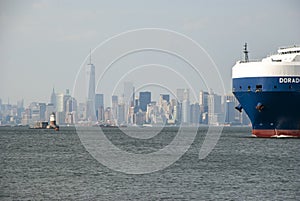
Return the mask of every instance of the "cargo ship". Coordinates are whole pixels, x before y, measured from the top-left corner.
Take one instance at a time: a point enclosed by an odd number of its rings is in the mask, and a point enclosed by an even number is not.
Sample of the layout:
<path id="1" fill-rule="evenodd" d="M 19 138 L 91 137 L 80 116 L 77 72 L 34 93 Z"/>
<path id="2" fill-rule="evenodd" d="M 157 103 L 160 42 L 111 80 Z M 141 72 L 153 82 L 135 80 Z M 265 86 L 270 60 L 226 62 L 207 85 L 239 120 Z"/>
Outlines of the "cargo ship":
<path id="1" fill-rule="evenodd" d="M 236 62 L 232 69 L 232 91 L 240 104 L 235 108 L 241 112 L 244 110 L 248 116 L 252 124 L 252 135 L 256 137 L 300 137 L 300 46 L 296 46 L 279 48 L 276 54 L 266 57 L 259 61 L 250 61 L 248 57 L 247 42 L 244 46 L 244 60 Z"/>

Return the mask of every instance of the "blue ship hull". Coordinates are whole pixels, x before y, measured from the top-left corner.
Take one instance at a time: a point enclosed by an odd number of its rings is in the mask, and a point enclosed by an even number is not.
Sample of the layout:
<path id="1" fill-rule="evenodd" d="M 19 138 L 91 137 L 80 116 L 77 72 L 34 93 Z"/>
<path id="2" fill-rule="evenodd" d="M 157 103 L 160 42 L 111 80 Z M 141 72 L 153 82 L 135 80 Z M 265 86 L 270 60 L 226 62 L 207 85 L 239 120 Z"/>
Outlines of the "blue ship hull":
<path id="1" fill-rule="evenodd" d="M 300 77 L 254 77 L 250 78 L 237 78 L 233 79 L 233 93 L 239 102 L 251 121 L 254 135 L 260 137 L 266 137 L 287 136 L 300 137 Z"/>

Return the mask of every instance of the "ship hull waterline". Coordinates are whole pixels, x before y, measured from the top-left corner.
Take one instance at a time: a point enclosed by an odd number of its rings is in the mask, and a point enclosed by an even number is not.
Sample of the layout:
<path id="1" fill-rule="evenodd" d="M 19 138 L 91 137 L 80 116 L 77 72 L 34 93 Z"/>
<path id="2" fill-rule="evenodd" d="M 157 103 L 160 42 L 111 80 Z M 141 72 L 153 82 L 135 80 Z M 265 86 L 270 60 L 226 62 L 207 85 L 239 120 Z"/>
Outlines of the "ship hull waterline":
<path id="1" fill-rule="evenodd" d="M 253 137 L 270 138 L 300 138 L 300 130 L 286 130 L 268 129 L 253 129 L 252 132 Z"/>

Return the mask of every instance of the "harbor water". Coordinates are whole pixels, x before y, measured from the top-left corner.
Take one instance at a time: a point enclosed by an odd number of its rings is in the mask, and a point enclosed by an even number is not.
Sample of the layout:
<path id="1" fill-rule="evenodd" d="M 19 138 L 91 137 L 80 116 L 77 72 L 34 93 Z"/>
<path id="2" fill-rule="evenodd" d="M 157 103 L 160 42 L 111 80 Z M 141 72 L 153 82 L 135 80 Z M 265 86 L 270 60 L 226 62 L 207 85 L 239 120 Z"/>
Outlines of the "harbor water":
<path id="1" fill-rule="evenodd" d="M 87 152 L 74 128 L 61 127 L 59 133 L 51 129 L 6 128 L 2 127 L 0 131 L 0 200 L 300 200 L 300 148 L 299 139 L 275 139 L 251 138 L 251 128 L 233 127 L 225 127 L 213 151 L 205 159 L 199 160 L 199 151 L 206 133 L 206 128 L 199 128 L 196 138 L 186 153 L 178 160 L 167 168 L 147 174 L 128 174 L 112 170 L 98 162 Z M 116 146 L 123 150 L 139 153 L 158 150 L 170 143 L 176 134 L 176 128 L 165 128 L 159 135 L 149 139 L 140 140 L 124 135 L 118 128 L 105 128 L 105 133 L 108 139 Z M 153 128 L 144 128 L 149 131 Z M 123 128 L 130 130 L 135 128 Z M 141 128 L 138 132 L 144 132 Z"/>

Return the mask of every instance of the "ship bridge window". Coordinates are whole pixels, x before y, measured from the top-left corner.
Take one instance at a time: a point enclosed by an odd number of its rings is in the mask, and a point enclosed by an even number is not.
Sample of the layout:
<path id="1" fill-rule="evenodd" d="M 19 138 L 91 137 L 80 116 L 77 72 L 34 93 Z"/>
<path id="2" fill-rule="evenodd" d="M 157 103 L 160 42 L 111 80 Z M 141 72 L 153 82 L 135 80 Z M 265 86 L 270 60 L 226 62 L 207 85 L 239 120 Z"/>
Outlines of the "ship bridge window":
<path id="1" fill-rule="evenodd" d="M 261 92 L 262 90 L 262 85 L 256 85 L 256 90 L 254 91 L 258 92 Z"/>
<path id="2" fill-rule="evenodd" d="M 300 50 L 295 50 L 293 51 L 284 51 L 279 53 L 279 54 L 284 55 L 285 54 L 289 54 L 300 53 Z"/>
<path id="3" fill-rule="evenodd" d="M 271 59 L 272 62 L 281 62 L 283 60 L 279 59 Z"/>

